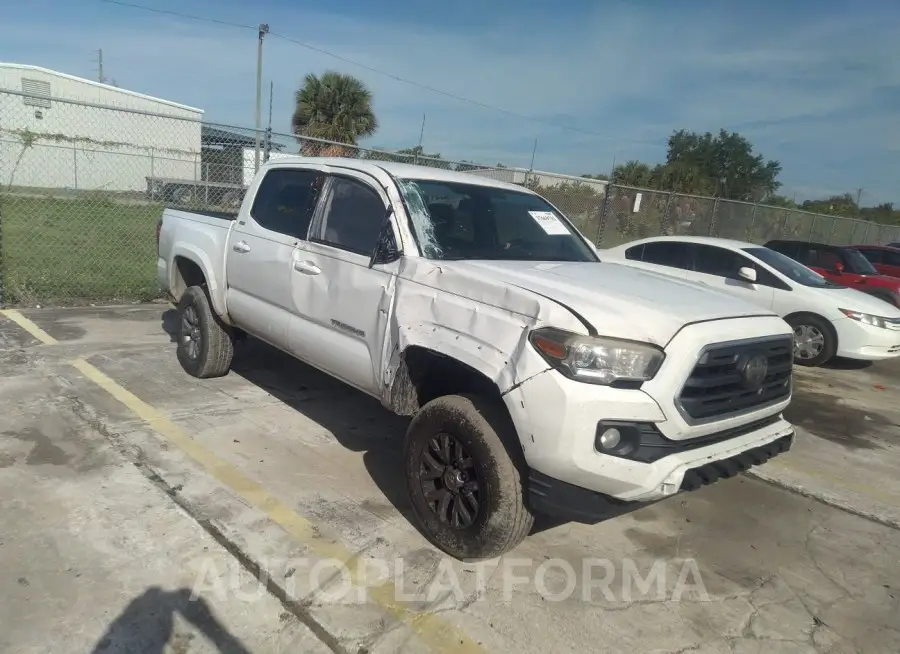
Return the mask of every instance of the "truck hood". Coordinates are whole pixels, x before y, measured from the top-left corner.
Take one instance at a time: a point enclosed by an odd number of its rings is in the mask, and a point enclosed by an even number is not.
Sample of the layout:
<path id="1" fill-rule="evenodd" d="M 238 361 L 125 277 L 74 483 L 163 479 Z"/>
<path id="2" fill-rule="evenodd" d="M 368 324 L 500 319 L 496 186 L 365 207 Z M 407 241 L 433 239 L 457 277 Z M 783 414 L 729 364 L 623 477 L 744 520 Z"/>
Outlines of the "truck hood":
<path id="1" fill-rule="evenodd" d="M 702 285 L 614 263 L 573 262 L 469 261 L 444 262 L 461 272 L 526 289 L 564 305 L 590 324 L 598 334 L 652 343 L 663 346 L 684 326 L 689 323 L 722 319 L 775 314 L 750 303 Z"/>

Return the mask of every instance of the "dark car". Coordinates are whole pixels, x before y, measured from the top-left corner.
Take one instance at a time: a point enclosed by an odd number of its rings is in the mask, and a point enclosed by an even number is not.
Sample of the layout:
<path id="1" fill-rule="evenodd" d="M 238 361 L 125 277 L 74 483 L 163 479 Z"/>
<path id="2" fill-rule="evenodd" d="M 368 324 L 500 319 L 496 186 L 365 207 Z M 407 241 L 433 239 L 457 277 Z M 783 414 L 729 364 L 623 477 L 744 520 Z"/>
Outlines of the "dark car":
<path id="1" fill-rule="evenodd" d="M 863 254 L 881 274 L 896 277 L 900 277 L 900 243 L 895 246 L 869 245 L 855 245 L 852 247 Z"/>
<path id="2" fill-rule="evenodd" d="M 802 241 L 777 240 L 766 243 L 765 247 L 778 251 L 815 271 L 832 282 L 867 293 L 880 298 L 900 308 L 900 278 L 894 277 L 880 273 L 866 257 L 856 247 L 831 245 Z"/>

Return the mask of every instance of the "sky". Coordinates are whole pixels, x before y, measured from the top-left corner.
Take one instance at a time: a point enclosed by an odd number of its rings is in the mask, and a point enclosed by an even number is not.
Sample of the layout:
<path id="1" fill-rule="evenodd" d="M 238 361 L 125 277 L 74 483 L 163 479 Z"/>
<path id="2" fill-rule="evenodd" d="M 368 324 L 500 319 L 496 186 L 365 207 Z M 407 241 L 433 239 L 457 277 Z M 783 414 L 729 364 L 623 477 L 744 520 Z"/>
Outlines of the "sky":
<path id="1" fill-rule="evenodd" d="M 272 128 L 289 133 L 294 94 L 306 74 L 334 70 L 359 77 L 371 89 L 380 130 L 363 144 L 391 149 L 417 145 L 424 116 L 423 148 L 449 159 L 530 167 L 569 174 L 608 173 L 614 163 L 637 159 L 652 163 L 664 160 L 667 136 L 675 129 L 717 132 L 721 127 L 745 135 L 758 153 L 782 163 L 783 194 L 802 200 L 862 189 L 863 204 L 900 201 L 900 3 L 895 0 L 759 0 L 750 3 L 727 0 L 455 0 L 450 4 L 407 0 L 300 2 L 291 0 L 131 0 L 136 4 L 246 25 L 247 29 L 145 11 L 99 0 L 0 0 L 0 61 L 37 65 L 86 78 L 97 78 L 96 49 L 104 49 L 104 73 L 121 87 L 204 109 L 209 121 L 245 127 L 255 124 L 257 24 L 268 23 L 272 32 L 264 41 L 264 125 L 268 119 L 268 86 L 273 83 Z M 300 45 L 295 40 L 365 65 L 368 69 Z M 397 78 L 444 91 L 446 96 Z"/>

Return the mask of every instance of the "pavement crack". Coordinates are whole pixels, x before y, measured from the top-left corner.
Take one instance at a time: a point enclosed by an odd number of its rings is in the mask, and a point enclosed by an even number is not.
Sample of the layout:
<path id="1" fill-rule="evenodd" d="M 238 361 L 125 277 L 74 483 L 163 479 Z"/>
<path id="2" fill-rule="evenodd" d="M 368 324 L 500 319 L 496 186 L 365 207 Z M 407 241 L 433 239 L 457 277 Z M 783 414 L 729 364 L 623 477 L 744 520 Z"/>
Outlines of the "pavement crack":
<path id="1" fill-rule="evenodd" d="M 811 550 L 810 541 L 813 535 L 819 528 L 823 527 L 824 522 L 818 523 L 814 522 L 804 538 L 804 550 L 813 566 L 819 573 L 847 596 L 852 598 L 855 597 L 852 591 L 840 583 L 825 571 Z"/>

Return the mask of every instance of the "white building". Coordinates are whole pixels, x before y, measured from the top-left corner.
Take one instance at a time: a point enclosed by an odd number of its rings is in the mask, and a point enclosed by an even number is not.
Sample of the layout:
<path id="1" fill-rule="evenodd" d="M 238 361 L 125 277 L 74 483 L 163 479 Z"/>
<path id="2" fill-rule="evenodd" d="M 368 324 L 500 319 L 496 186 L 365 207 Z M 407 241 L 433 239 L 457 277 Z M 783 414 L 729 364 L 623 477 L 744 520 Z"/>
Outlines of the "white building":
<path id="1" fill-rule="evenodd" d="M 148 177 L 199 179 L 202 110 L 35 66 L 0 63 L 0 182 L 3 186 L 114 191 L 145 191 Z"/>

